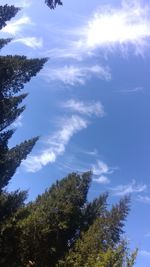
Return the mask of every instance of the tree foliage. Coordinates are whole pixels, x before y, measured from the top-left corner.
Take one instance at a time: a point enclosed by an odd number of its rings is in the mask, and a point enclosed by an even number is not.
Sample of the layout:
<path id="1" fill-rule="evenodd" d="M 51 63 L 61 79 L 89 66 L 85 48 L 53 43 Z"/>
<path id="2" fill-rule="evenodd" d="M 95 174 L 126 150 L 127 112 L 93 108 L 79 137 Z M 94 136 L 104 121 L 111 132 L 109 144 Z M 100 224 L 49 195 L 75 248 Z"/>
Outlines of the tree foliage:
<path id="1" fill-rule="evenodd" d="M 8 21 L 16 15 L 20 9 L 21 8 L 18 8 L 14 6 L 13 5 L 9 6 L 7 4 L 3 6 L 0 6 L 0 30 L 4 27 L 6 26 L 6 22 Z"/>
<path id="2" fill-rule="evenodd" d="M 13 134 L 13 130 L 7 130 L 11 125 L 20 115 L 24 110 L 26 106 L 20 106 L 21 103 L 27 95 L 27 94 L 14 95 L 24 88 L 25 83 L 29 82 L 33 76 L 35 76 L 42 68 L 44 64 L 47 60 L 46 58 L 38 59 L 39 58 L 32 59 L 28 59 L 24 56 L 16 56 L 8 55 L 6 56 L 0 56 L 0 191 L 7 185 L 14 174 L 17 168 L 30 152 L 35 144 L 38 138 L 33 138 L 18 145 L 12 148 L 9 148 L 9 140 Z M 16 15 L 19 10 L 20 9 L 13 6 L 4 5 L 6 6 L 0 6 L 0 29 L 6 25 L 6 22 Z M 1 47 L 6 44 L 11 40 L 9 39 L 4 40 L 2 38 L 0 43 Z"/>
<path id="3" fill-rule="evenodd" d="M 23 207 L 27 192 L 17 191 L 9 193 L 5 189 L 14 174 L 21 163 L 27 156 L 30 153 L 38 138 L 37 137 L 24 141 L 14 147 L 9 147 L 9 141 L 15 130 L 11 127 L 13 122 L 17 119 L 24 110 L 26 106 L 20 106 L 27 94 L 18 94 L 20 90 L 24 88 L 25 83 L 29 82 L 31 78 L 37 74 L 42 68 L 47 59 L 28 59 L 24 56 L 16 56 L 8 55 L 6 56 L 0 56 L 0 266 L 10 267 L 11 266 L 19 266 L 17 257 L 20 259 L 18 239 L 20 232 L 20 228 L 17 222 L 26 215 Z M 0 6 L 0 29 L 6 26 L 6 22 L 16 15 L 19 10 L 20 9 L 13 6 L 3 5 L 5 6 Z M 8 38 L 6 39 L 0 39 L 0 49 L 2 48 L 12 40 Z"/>
<path id="4" fill-rule="evenodd" d="M 6 238 L 10 232 L 16 233 L 14 240 L 10 234 L 10 239 L 15 243 L 14 247 L 17 252 L 16 260 L 14 260 L 14 252 L 12 248 L 9 251 L 9 257 L 6 257 L 5 266 L 9 266 L 10 262 L 9 259 L 13 260 L 14 264 L 13 267 L 22 266 L 30 266 L 33 262 L 35 266 L 42 267 L 48 266 L 57 267 L 133 267 L 136 256 L 136 251 L 130 255 L 127 244 L 122 237 L 124 222 L 129 211 L 130 199 L 126 197 L 122 199 L 108 211 L 107 204 L 107 200 L 108 194 L 102 194 L 91 202 L 87 201 L 88 190 L 91 182 L 91 172 L 81 174 L 75 173 L 70 174 L 62 180 L 58 181 L 47 190 L 34 201 L 24 206 L 20 205 L 19 211 L 13 216 L 13 220 L 8 218 L 4 233 Z"/>
<path id="5" fill-rule="evenodd" d="M 61 0 L 45 0 L 45 2 L 50 9 L 52 9 L 56 8 L 57 5 L 63 5 L 63 4 Z"/>

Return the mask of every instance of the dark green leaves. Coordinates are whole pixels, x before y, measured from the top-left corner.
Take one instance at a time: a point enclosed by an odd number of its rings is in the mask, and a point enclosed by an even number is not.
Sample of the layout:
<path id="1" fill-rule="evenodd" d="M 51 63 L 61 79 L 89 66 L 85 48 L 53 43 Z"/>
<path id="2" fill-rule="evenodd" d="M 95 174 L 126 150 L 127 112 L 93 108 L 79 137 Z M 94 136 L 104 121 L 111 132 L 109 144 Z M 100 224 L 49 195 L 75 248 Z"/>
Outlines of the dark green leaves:
<path id="1" fill-rule="evenodd" d="M 12 6 L 8 6 L 7 4 L 3 6 L 0 6 L 0 31 L 5 25 L 6 27 L 6 22 L 8 21 L 15 16 L 20 9 L 16 7 Z"/>
<path id="2" fill-rule="evenodd" d="M 45 0 L 46 5 L 47 4 L 50 9 L 52 9 L 56 8 L 57 5 L 63 5 L 62 1 L 60 0 Z"/>

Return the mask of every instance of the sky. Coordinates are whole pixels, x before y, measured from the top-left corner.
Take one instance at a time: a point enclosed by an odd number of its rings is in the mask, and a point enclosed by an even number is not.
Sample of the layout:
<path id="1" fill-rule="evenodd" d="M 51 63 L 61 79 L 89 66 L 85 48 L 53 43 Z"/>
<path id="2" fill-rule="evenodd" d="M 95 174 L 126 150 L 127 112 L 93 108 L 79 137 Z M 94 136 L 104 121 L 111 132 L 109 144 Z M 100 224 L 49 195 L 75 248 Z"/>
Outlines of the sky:
<path id="1" fill-rule="evenodd" d="M 8 186 L 8 190 L 14 190 L 18 188 L 28 190 L 29 194 L 28 200 L 32 200 L 58 179 L 62 178 L 71 172 L 76 171 L 80 172 L 92 170 L 93 178 L 89 194 L 89 201 L 104 191 L 109 191 L 109 203 L 114 203 L 127 194 L 131 194 L 131 210 L 126 223 L 125 232 L 132 248 L 139 247 L 139 252 L 135 267 L 150 267 L 150 259 L 150 149 L 150 77 L 149 73 L 150 65 L 150 0 L 129 0 L 123 1 L 117 0 L 109 1 L 87 0 L 77 1 L 64 0 L 64 5 L 52 11 L 44 4 L 44 0 L 3 0 L 1 4 L 14 4 L 23 8 L 1 31 L 1 37 L 13 37 L 12 42 L 3 49 L 1 55 L 14 54 L 25 55 L 30 58 L 40 57 L 50 57 L 41 72 L 29 83 L 25 85 L 24 92 L 29 92 L 29 96 L 25 99 L 26 109 L 22 115 L 13 124 L 17 129 L 10 143 L 10 147 L 34 136 L 41 137 L 31 153 L 18 170 Z"/>

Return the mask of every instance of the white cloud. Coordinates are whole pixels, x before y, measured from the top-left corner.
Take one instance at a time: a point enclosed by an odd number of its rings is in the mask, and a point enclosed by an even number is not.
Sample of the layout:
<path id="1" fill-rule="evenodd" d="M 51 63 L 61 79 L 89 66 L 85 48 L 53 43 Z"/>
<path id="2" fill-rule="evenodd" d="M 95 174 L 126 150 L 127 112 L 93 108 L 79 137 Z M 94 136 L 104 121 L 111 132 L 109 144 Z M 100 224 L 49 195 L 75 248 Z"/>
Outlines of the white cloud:
<path id="1" fill-rule="evenodd" d="M 86 81 L 90 79 L 93 75 L 101 79 L 108 80 L 112 79 L 111 78 L 111 76 L 110 71 L 108 67 L 103 67 L 98 65 L 94 65 L 89 67 L 87 66 L 83 66 L 65 65 L 66 66 L 56 68 L 52 68 L 50 67 L 44 68 L 44 70 L 42 73 L 43 76 L 46 77 L 47 80 L 53 81 L 57 81 L 57 80 L 62 82 L 66 85 L 68 85 L 73 86 L 77 84 L 83 85 L 87 82 Z"/>
<path id="2" fill-rule="evenodd" d="M 70 110 L 70 111 L 77 112 L 84 115 L 89 116 L 95 115 L 99 117 L 103 117 L 105 114 L 103 104 L 102 106 L 101 102 L 85 102 L 79 101 L 72 99 L 71 99 L 66 102 L 62 104 L 62 106 Z"/>
<path id="3" fill-rule="evenodd" d="M 107 164 L 102 161 L 98 160 L 96 164 L 92 165 L 92 171 L 94 178 L 93 176 L 93 181 L 99 183 L 103 184 L 107 184 L 111 182 L 110 181 L 107 176 L 108 175 L 112 174 L 113 173 L 115 168 L 110 168 Z"/>
<path id="4" fill-rule="evenodd" d="M 52 59 L 70 59 L 68 58 L 74 59 L 80 61 L 82 61 L 82 51 L 80 51 L 77 47 L 76 49 L 75 45 L 70 45 L 66 48 L 54 48 L 50 49 L 45 52 L 44 51 L 44 56 L 48 56 Z"/>
<path id="5" fill-rule="evenodd" d="M 119 185 L 114 188 L 111 188 L 111 190 L 113 194 L 114 195 L 118 196 L 122 196 L 127 194 L 138 193 L 144 192 L 147 188 L 147 185 L 143 184 L 137 184 L 135 180 L 133 180 L 130 184 L 124 185 Z"/>
<path id="6" fill-rule="evenodd" d="M 117 90 L 117 92 L 124 93 L 132 93 L 141 92 L 145 89 L 143 87 L 139 86 L 140 87 L 136 87 L 131 89 Z"/>
<path id="7" fill-rule="evenodd" d="M 146 235 L 145 233 L 145 237 L 149 238 L 150 237 L 150 233 L 149 231 Z"/>
<path id="8" fill-rule="evenodd" d="M 101 184 L 109 184 L 110 182 L 110 180 L 108 179 L 109 178 L 103 175 L 101 175 L 101 176 L 97 178 L 93 178 L 93 181 L 98 183 Z"/>
<path id="9" fill-rule="evenodd" d="M 137 199 L 139 201 L 146 204 L 150 204 L 150 197 L 149 196 L 145 196 L 139 195 Z"/>
<path id="10" fill-rule="evenodd" d="M 113 171 L 113 169 L 108 167 L 108 165 L 102 161 L 98 160 L 97 163 L 92 166 L 92 169 L 93 175 L 97 175 L 99 176 L 103 174 L 111 174 Z"/>
<path id="11" fill-rule="evenodd" d="M 150 251 L 142 250 L 138 252 L 141 254 L 139 255 L 146 257 L 150 257 Z"/>
<path id="12" fill-rule="evenodd" d="M 87 25 L 80 31 L 81 39 L 76 43 L 80 49 L 94 50 L 103 47 L 107 48 L 112 49 L 119 46 L 124 53 L 126 45 L 131 44 L 136 49 L 136 53 L 142 53 L 143 48 L 149 43 L 150 31 L 149 32 L 150 24 L 150 19 L 149 17 L 150 7 L 146 5 L 142 7 L 141 1 L 123 1 L 121 8 L 103 7 L 98 11 L 94 14 L 93 18 L 89 20 Z"/>
<path id="13" fill-rule="evenodd" d="M 9 22 L 8 23 L 1 31 L 5 33 L 9 33 L 10 34 L 15 35 L 21 31 L 23 27 L 23 26 L 27 25 L 31 25 L 32 24 L 31 19 L 27 16 L 23 16 L 17 20 Z"/>
<path id="14" fill-rule="evenodd" d="M 66 145 L 67 145 L 73 135 L 78 132 L 87 127 L 88 123 L 86 120 L 78 116 L 75 116 L 75 115 L 70 118 L 66 119 L 63 123 L 61 129 L 57 131 L 54 135 L 49 137 L 47 141 L 47 148 L 45 149 L 38 155 L 33 156 L 29 156 L 26 161 L 23 162 L 23 165 L 28 172 L 36 172 L 38 171 L 48 164 L 56 161 L 57 157 L 65 152 Z"/>
<path id="15" fill-rule="evenodd" d="M 16 1 L 14 2 L 13 0 L 13 4 L 18 7 L 27 8 L 31 6 L 32 2 L 32 0 L 18 0 L 20 1 Z"/>
<path id="16" fill-rule="evenodd" d="M 145 50 L 145 49 L 149 47 L 150 31 L 150 16 L 149 18 L 150 10 L 150 5 L 142 4 L 142 1 L 122 1 L 121 6 L 115 8 L 109 5 L 105 6 L 101 6 L 95 13 L 92 17 L 85 21 L 84 26 L 80 26 L 80 28 L 76 28 L 72 29 L 72 35 L 66 30 L 65 40 L 69 39 L 67 47 L 60 47 L 52 49 L 47 52 L 51 58 L 71 58 L 77 60 L 81 60 L 86 57 L 93 56 L 98 56 L 97 49 L 101 49 L 101 55 L 107 55 L 108 52 L 120 51 L 123 56 L 127 54 L 129 50 L 138 55 L 143 55 Z"/>
<path id="17" fill-rule="evenodd" d="M 24 38 L 19 38 L 12 41 L 14 42 L 18 42 L 23 44 L 34 49 L 38 48 L 42 48 L 43 46 L 43 42 L 42 38 L 30 37 L 22 37 Z"/>

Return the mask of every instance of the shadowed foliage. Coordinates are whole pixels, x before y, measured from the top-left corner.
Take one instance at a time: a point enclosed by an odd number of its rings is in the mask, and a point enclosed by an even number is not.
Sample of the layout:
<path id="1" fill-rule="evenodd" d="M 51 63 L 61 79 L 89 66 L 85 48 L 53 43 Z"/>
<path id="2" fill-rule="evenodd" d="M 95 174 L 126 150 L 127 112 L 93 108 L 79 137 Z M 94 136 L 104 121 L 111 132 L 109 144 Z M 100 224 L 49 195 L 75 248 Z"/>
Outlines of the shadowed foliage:
<path id="1" fill-rule="evenodd" d="M 57 5 L 63 5 L 63 4 L 61 0 L 45 0 L 45 2 L 50 9 L 52 9 L 56 8 Z"/>

